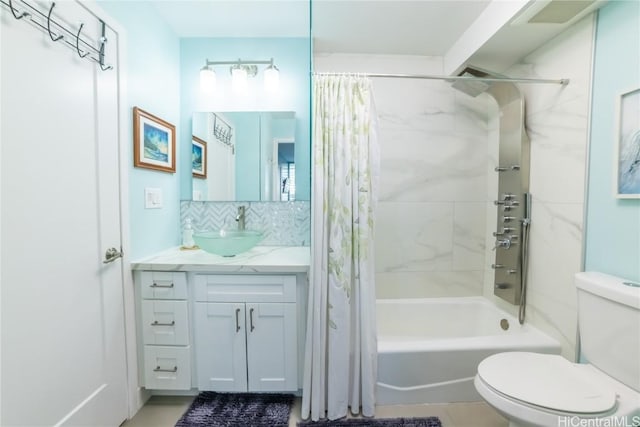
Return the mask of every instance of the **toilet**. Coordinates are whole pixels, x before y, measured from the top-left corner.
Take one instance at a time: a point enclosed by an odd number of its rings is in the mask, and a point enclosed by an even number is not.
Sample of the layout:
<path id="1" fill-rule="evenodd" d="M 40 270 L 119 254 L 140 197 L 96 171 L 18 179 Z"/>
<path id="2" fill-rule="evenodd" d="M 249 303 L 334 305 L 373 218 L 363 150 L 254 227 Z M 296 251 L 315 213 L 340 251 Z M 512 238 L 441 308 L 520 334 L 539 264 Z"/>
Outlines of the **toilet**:
<path id="1" fill-rule="evenodd" d="M 595 272 L 583 272 L 575 275 L 578 298 L 578 315 L 582 356 L 589 362 L 580 364 L 572 363 L 560 356 L 527 352 L 509 352 L 492 355 L 481 362 L 473 383 L 484 400 L 509 420 L 511 427 L 538 426 L 542 427 L 603 426 L 640 426 L 640 287 L 617 277 Z"/>

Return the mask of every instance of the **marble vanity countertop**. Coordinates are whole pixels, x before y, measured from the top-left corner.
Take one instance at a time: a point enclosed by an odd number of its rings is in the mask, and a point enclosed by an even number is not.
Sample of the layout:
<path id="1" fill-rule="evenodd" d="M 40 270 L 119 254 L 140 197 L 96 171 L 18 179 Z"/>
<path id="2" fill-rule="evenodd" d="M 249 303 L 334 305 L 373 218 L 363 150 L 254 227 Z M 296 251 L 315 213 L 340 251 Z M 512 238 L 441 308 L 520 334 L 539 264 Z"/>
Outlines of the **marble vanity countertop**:
<path id="1" fill-rule="evenodd" d="M 130 267 L 134 270 L 169 271 L 203 271 L 215 273 L 268 273 L 272 272 L 283 273 L 308 273 L 310 262 L 310 247 L 306 246 L 299 247 L 287 246 L 256 246 L 249 251 L 232 257 L 224 257 L 208 253 L 200 249 L 192 250 L 182 250 L 178 247 L 172 248 L 154 255 L 132 262 Z"/>

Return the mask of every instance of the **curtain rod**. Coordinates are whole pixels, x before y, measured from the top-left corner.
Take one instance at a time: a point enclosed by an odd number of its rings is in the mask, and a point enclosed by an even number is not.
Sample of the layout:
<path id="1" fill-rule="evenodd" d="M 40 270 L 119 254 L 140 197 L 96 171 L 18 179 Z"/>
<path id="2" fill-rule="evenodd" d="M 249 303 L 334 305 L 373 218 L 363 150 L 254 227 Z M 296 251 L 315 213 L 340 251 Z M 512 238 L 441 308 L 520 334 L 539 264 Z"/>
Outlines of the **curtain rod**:
<path id="1" fill-rule="evenodd" d="M 454 81 L 476 81 L 499 82 L 507 82 L 531 84 L 556 84 L 567 85 L 570 81 L 570 79 L 537 79 L 533 78 L 485 77 L 451 76 L 428 75 L 408 74 L 391 74 L 369 73 L 353 73 L 351 74 L 367 77 L 392 78 L 424 79 Z M 312 75 L 322 76 L 339 75 L 345 75 L 350 73 L 322 72 L 313 72 Z"/>

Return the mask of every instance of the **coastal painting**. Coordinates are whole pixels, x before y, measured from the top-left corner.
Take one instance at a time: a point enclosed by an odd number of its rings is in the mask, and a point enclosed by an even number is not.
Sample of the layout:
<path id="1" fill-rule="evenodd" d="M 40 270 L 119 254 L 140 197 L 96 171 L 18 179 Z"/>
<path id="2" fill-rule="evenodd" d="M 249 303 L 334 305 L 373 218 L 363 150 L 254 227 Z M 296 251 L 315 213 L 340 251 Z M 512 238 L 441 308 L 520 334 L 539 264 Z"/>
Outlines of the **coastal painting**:
<path id="1" fill-rule="evenodd" d="M 640 198 L 640 88 L 638 88 L 621 94 L 618 105 L 618 126 L 616 150 L 617 152 L 615 167 L 616 188 L 615 190 L 617 198 Z"/>
<path id="2" fill-rule="evenodd" d="M 175 126 L 135 106 L 133 110 L 134 130 L 134 166 L 144 168 L 173 173 L 175 172 Z"/>
<path id="3" fill-rule="evenodd" d="M 195 136 L 192 136 L 192 176 L 195 178 L 206 178 L 207 174 L 207 163 L 206 161 L 207 157 L 206 153 L 207 147 L 207 142 Z"/>

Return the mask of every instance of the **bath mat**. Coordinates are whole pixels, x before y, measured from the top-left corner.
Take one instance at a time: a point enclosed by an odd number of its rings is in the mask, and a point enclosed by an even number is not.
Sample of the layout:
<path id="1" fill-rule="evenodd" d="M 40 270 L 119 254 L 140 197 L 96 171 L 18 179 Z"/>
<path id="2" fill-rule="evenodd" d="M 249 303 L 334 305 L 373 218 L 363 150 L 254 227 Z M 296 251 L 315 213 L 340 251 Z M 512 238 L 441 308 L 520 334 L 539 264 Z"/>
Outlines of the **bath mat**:
<path id="1" fill-rule="evenodd" d="M 298 422 L 298 427 L 310 427 L 314 426 L 325 427 L 403 427 L 443 427 L 438 417 L 422 417 L 420 418 L 407 418 L 369 419 L 365 418 L 343 419 L 331 421 L 324 420 L 319 422 L 307 421 Z"/>
<path id="2" fill-rule="evenodd" d="M 228 393 L 202 392 L 195 399 L 189 408 L 177 423 L 175 427 L 287 427 L 289 423 L 290 410 L 294 400 L 294 396 L 285 394 Z"/>
<path id="3" fill-rule="evenodd" d="M 298 427 L 310 427 L 314 426 L 325 427 L 443 427 L 438 417 L 421 417 L 419 418 L 387 418 L 375 419 L 365 418 L 343 419 L 331 421 L 323 420 L 318 422 L 308 421 L 302 421 L 297 424 Z"/>

